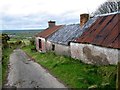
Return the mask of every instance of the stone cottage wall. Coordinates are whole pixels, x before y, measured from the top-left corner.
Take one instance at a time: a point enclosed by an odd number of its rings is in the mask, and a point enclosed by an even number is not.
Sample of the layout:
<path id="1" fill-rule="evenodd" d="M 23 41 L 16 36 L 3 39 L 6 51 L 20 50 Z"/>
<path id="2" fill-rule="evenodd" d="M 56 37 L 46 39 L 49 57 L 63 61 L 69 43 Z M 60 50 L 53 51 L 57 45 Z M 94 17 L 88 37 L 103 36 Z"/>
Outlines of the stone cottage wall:
<path id="1" fill-rule="evenodd" d="M 52 43 L 50 41 L 46 41 L 46 51 L 51 51 L 52 49 Z"/>
<path id="2" fill-rule="evenodd" d="M 68 56 L 70 56 L 70 46 L 67 46 L 58 44 L 54 44 L 55 46 L 55 50 L 54 50 L 56 54 Z"/>
<path id="3" fill-rule="evenodd" d="M 76 43 L 72 43 L 70 44 L 71 52 L 71 57 L 74 58 L 81 60 L 86 63 L 90 64 L 101 65 L 116 64 L 117 64 L 118 60 L 119 60 L 118 57 L 119 55 L 120 57 L 120 50 L 116 49 L 102 47 L 89 44 L 82 44 Z"/>
<path id="4" fill-rule="evenodd" d="M 36 47 L 37 51 L 42 52 L 46 52 L 45 43 L 46 42 L 44 38 L 38 37 L 34 38 L 37 40 L 35 40 L 36 42 Z M 41 39 L 42 48 L 40 50 L 39 45 L 39 39 Z"/>

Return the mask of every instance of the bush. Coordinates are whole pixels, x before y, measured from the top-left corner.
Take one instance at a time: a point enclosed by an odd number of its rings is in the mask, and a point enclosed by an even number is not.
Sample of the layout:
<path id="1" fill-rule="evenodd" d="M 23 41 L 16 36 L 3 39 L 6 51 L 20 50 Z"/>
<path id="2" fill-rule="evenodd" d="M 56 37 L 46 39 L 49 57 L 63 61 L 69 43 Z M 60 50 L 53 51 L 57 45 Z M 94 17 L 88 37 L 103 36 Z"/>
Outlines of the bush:
<path id="1" fill-rule="evenodd" d="M 17 45 L 21 45 L 22 43 L 22 41 L 21 40 L 17 40 L 15 44 Z"/>
<path id="2" fill-rule="evenodd" d="M 31 46 L 31 51 L 35 51 L 36 52 L 37 51 L 35 45 L 33 46 Z"/>
<path id="3" fill-rule="evenodd" d="M 9 42 L 10 38 L 7 34 L 2 34 L 2 49 L 9 47 L 9 44 L 7 42 L 8 40 Z"/>
<path id="4" fill-rule="evenodd" d="M 30 45 L 35 45 L 35 40 L 33 39 L 30 40 Z"/>

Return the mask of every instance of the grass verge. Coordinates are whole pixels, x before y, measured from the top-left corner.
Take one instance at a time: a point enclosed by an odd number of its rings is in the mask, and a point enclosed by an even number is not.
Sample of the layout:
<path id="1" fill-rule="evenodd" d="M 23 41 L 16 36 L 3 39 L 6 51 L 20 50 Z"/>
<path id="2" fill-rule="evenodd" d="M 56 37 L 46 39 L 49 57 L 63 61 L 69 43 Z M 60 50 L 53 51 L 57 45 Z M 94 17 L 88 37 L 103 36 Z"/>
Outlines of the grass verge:
<path id="1" fill-rule="evenodd" d="M 31 51 L 32 46 L 28 46 L 23 48 L 23 50 L 29 55 L 37 61 L 35 62 L 37 62 L 46 68 L 56 77 L 63 81 L 68 87 L 73 88 L 115 88 L 116 86 L 116 80 L 117 66 L 113 65 L 105 66 L 97 66 L 85 64 L 81 62 L 78 60 L 73 59 L 69 57 L 61 56 L 57 55 L 52 52 L 47 52 L 49 53 L 42 54 L 38 52 L 35 52 Z"/>
<path id="2" fill-rule="evenodd" d="M 11 54 L 12 50 L 11 48 L 6 48 L 2 50 L 2 82 L 3 86 L 5 82 L 6 81 L 8 68 L 9 60 L 9 55 Z"/>

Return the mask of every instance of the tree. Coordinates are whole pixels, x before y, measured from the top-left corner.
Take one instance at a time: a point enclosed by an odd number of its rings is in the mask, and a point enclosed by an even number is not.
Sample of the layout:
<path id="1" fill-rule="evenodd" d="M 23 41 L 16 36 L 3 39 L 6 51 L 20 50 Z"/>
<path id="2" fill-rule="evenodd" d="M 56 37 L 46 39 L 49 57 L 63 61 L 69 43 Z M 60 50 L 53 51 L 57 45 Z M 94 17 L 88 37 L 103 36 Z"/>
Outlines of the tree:
<path id="1" fill-rule="evenodd" d="M 120 0 L 107 0 L 105 3 L 101 4 L 98 8 L 93 14 L 93 15 L 97 15 L 109 13 L 116 12 L 120 11 Z"/>
<path id="2" fill-rule="evenodd" d="M 2 34 L 2 48 L 4 48 L 8 47 L 8 45 L 7 41 L 11 39 L 10 38 L 7 34 Z"/>

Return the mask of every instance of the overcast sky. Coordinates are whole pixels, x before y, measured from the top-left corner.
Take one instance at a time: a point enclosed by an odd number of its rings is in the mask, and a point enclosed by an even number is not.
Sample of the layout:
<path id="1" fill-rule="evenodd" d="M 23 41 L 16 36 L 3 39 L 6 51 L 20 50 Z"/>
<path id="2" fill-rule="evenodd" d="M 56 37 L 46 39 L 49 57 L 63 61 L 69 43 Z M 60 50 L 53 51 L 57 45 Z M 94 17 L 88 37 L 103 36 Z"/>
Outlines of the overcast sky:
<path id="1" fill-rule="evenodd" d="M 14 30 L 12 29 L 39 29 L 47 28 L 48 24 L 46 23 L 50 20 L 52 20 L 56 21 L 56 24 L 72 24 L 79 23 L 79 18 L 80 14 L 85 13 L 90 13 L 94 12 L 99 5 L 106 1 L 107 0 L 0 0 L 0 29 L 5 30 L 10 29 Z"/>

